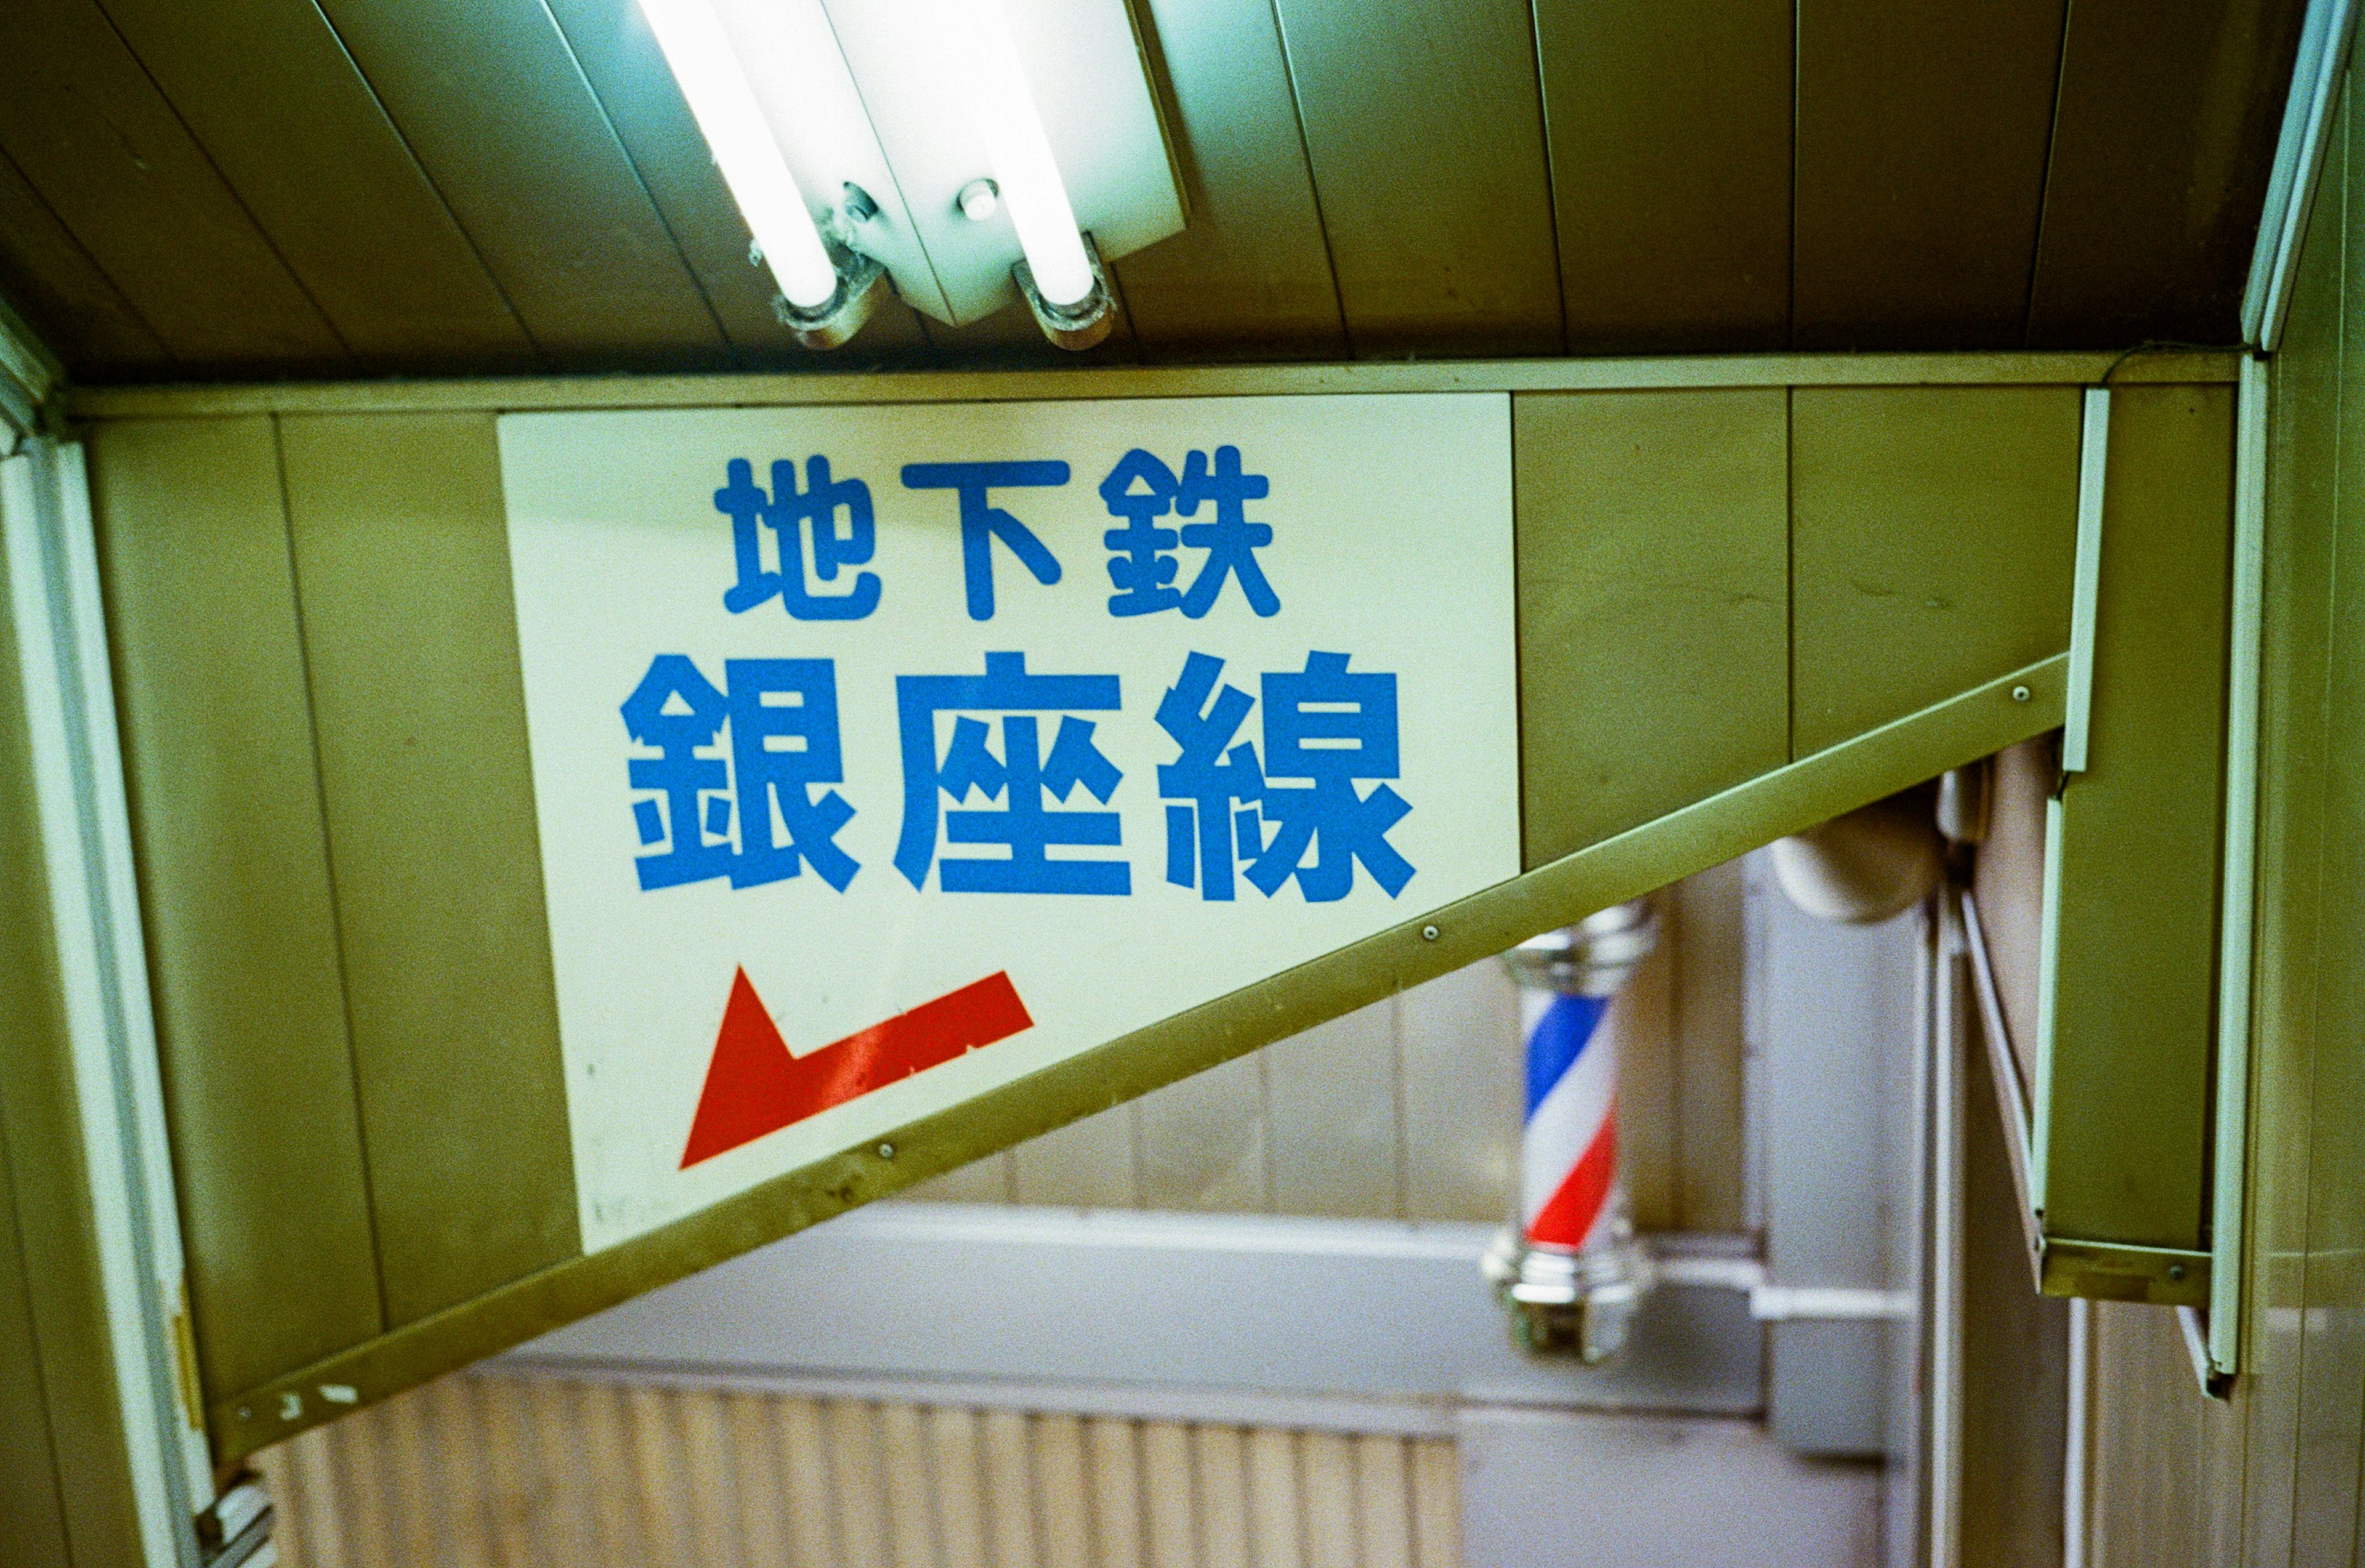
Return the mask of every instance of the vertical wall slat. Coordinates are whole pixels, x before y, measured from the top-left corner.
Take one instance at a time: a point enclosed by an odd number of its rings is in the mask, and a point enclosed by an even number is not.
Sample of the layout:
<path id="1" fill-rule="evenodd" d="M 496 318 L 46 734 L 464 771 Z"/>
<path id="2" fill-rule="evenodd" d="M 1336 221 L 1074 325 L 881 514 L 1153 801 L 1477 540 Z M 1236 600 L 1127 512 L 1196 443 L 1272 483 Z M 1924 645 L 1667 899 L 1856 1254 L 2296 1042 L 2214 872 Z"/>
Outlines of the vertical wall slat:
<path id="1" fill-rule="evenodd" d="M 1138 1423 L 1122 1418 L 1100 1417 L 1085 1421 L 1094 1568 L 1147 1568 L 1144 1537 L 1143 1478 Z"/>
<path id="2" fill-rule="evenodd" d="M 938 1487 L 931 1467 L 922 1411 L 907 1405 L 881 1405 L 877 1413 L 881 1482 L 886 1497 L 892 1561 L 896 1568 L 937 1568 L 941 1561 L 936 1504 Z"/>
<path id="3" fill-rule="evenodd" d="M 986 1568 L 994 1561 L 990 1554 L 986 1510 L 979 1462 L 978 1419 L 973 1411 L 958 1408 L 938 1408 L 928 1413 L 929 1449 L 936 1487 L 945 1568 Z"/>
<path id="4" fill-rule="evenodd" d="M 1413 1568 L 1414 1535 L 1407 1440 L 1391 1436 L 1364 1433 L 1354 1438 L 1355 1488 L 1358 1522 L 1357 1530 L 1362 1568 Z"/>
<path id="5" fill-rule="evenodd" d="M 791 1399 L 781 1402 L 779 1414 L 795 1568 L 840 1568 L 839 1528 L 832 1496 L 828 1460 L 820 1406 L 812 1400 Z"/>
<path id="6" fill-rule="evenodd" d="M 887 1473 L 878 1442 L 876 1408 L 866 1401 L 834 1401 L 824 1406 L 823 1418 L 832 1482 L 830 1497 L 837 1522 L 837 1545 L 844 1568 L 895 1568 L 889 1535 L 890 1520 L 883 1483 Z"/>
<path id="7" fill-rule="evenodd" d="M 1271 0 L 1149 0 L 1149 21 L 1177 118 L 1171 140 L 1190 208 L 1185 230 L 1115 264 L 1134 328 L 1146 356 L 1210 357 L 1339 354 L 1345 350 L 1343 320 Z"/>
<path id="8" fill-rule="evenodd" d="M 554 1566 L 568 1562 L 601 1561 L 600 1522 L 607 1500 L 594 1498 L 595 1476 L 588 1457 L 598 1438 L 586 1432 L 591 1425 L 579 1386 L 556 1380 L 533 1380 L 520 1391 L 531 1405 L 541 1472 L 549 1488 L 548 1518 L 542 1530 Z"/>
<path id="9" fill-rule="evenodd" d="M 994 1563 L 1036 1563 L 1039 1559 L 1035 1474 L 1031 1460 L 1032 1443 L 1026 1416 L 1015 1410 L 992 1410 L 981 1417 L 983 1437 L 983 1474 Z"/>
<path id="10" fill-rule="evenodd" d="M 1205 1568 L 1248 1568 L 1255 1561 L 1250 1545 L 1250 1494 L 1245 1435 L 1238 1428 L 1210 1426 L 1196 1428 L 1192 1435 L 1200 1560 Z"/>
<path id="11" fill-rule="evenodd" d="M 1045 1413 L 1030 1417 L 1040 1534 L 1037 1545 L 1044 1568 L 1093 1568 L 1095 1557 L 1092 1529 L 1090 1485 L 1082 1417 L 1069 1413 Z"/>
<path id="12" fill-rule="evenodd" d="M 384 1329 L 297 609 L 275 433 L 266 418 L 103 424 L 91 436 L 91 475 L 167 1113 L 173 1132 L 200 1370 L 209 1397 L 237 1394 Z"/>
<path id="13" fill-rule="evenodd" d="M 1575 353 L 1773 351 L 1789 346 L 1794 3 L 1787 0 L 1656 0 L 1643 5 L 1540 4 L 1535 12 L 1569 349 Z"/>
<path id="14" fill-rule="evenodd" d="M 1786 394 L 1777 388 L 1729 391 L 1523 395 L 1513 400 L 1525 865 L 1532 868 L 1788 761 L 1788 533 Z M 1680 747 L 1639 745 L 1638 735 L 1683 734 Z"/>
<path id="15" fill-rule="evenodd" d="M 1531 12 L 1523 0 L 1407 0 L 1391 7 L 1384 28 L 1357 0 L 1276 0 L 1288 61 L 1351 342 L 1358 354 L 1392 354 L 1448 342 L 1458 355 L 1558 353 L 1564 344 Z"/>
<path id="16" fill-rule="evenodd" d="M 1252 1558 L 1258 1568 L 1306 1568 L 1297 1435 L 1284 1429 L 1259 1428 L 1249 1431 L 1245 1444 L 1248 1534 Z"/>
<path id="17" fill-rule="evenodd" d="M 733 1417 L 726 1396 L 711 1390 L 683 1389 L 675 1394 L 683 1439 L 682 1456 L 691 1563 L 701 1567 L 745 1560 L 734 1529 L 742 1502 L 737 1490 L 738 1473 L 731 1452 Z"/>
<path id="18" fill-rule="evenodd" d="M 727 1394 L 729 1460 L 738 1503 L 736 1520 L 742 1551 L 747 1562 L 784 1568 L 792 1562 L 791 1536 L 787 1515 L 788 1495 L 779 1451 L 782 1428 L 773 1416 L 777 1401 L 743 1389 Z"/>
<path id="19" fill-rule="evenodd" d="M 645 1562 L 655 1568 L 696 1568 L 697 1560 L 691 1549 L 683 1484 L 685 1456 L 676 1399 L 671 1390 L 655 1386 L 628 1386 L 623 1400 L 629 1435 L 629 1452 L 634 1468 Z"/>
<path id="20" fill-rule="evenodd" d="M 1620 1047 L 1617 1085 L 1617 1145 L 1619 1170 L 1629 1193 L 1635 1226 L 1644 1230 L 1673 1229 L 1678 1225 L 1679 1076 L 1672 1023 L 1676 957 L 1664 936 L 1660 945 L 1626 981 L 1600 1025 L 1614 1030 Z"/>
<path id="21" fill-rule="evenodd" d="M 1416 1558 L 1418 1568 L 1459 1568 L 1462 1559 L 1459 1453 L 1456 1443 L 1442 1439 L 1421 1439 L 1413 1443 L 1412 1465 Z"/>
<path id="22" fill-rule="evenodd" d="M 576 1197 L 510 576 L 506 515 L 491 415 L 291 418 L 282 422 L 287 502 L 364 1128 L 372 1156 L 371 1192 L 389 1324 L 401 1326 L 580 1251 Z"/>
<path id="23" fill-rule="evenodd" d="M 1819 0 L 1799 6 L 1793 340 L 1797 348 L 2018 347 L 2025 331 L 2067 0 L 1996 0 L 1976 6 L 1897 6 L 1868 0 Z"/>
<path id="24" fill-rule="evenodd" d="M 1352 1438 L 1337 1432 L 1307 1430 L 1297 1435 L 1302 1470 L 1301 1502 L 1307 1568 L 1358 1568 L 1360 1555 L 1357 1541 L 1360 1519 L 1355 1493 L 1355 1456 Z"/>

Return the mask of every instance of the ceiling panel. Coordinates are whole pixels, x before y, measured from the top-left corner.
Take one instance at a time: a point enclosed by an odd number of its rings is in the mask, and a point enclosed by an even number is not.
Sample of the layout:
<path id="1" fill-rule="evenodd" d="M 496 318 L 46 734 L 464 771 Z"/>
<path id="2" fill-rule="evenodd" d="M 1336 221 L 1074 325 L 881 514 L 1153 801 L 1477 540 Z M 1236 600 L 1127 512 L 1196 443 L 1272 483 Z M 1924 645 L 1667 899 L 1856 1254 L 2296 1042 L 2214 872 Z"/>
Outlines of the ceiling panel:
<path id="1" fill-rule="evenodd" d="M 1559 353 L 1564 342 L 1531 19 L 1526 0 L 1405 0 L 1378 10 L 1360 0 L 1275 0 L 1351 343 L 1356 354 L 1386 356 L 1419 352 L 1480 355 Z"/>
<path id="2" fill-rule="evenodd" d="M 312 371 L 351 370 L 353 359 L 331 328 L 92 0 L 24 0 L 9 24 L 15 38 L 39 37 L 42 49 L 0 48 L 0 144 L 47 207 L 66 224 L 163 342 L 177 356 L 199 361 L 292 364 Z"/>
<path id="3" fill-rule="evenodd" d="M 0 157 L 0 296 L 14 303 L 28 320 L 40 322 L 55 345 L 72 352 L 65 367 L 70 375 L 88 380 L 102 373 L 158 377 L 169 374 L 174 362 L 162 342 L 5 154 Z"/>
<path id="4" fill-rule="evenodd" d="M 752 367 L 808 364 L 813 356 L 798 346 L 772 312 L 778 289 L 768 271 L 749 260 L 750 236 L 634 0 L 547 0 L 551 12 L 739 361 Z M 859 364 L 926 356 L 927 342 L 914 313 L 899 300 L 883 305 L 849 350 Z"/>
<path id="5" fill-rule="evenodd" d="M 604 367 L 623 363 L 723 364 L 730 357 L 719 325 L 542 0 L 320 0 L 331 25 L 532 335 L 555 364 Z"/>
<path id="6" fill-rule="evenodd" d="M 1798 348 L 2017 347 L 2023 341 L 2066 0 L 1988 0 L 1977 6 L 1899 6 L 1892 0 L 1801 0 L 1799 37 L 1793 330 Z"/>
<path id="7" fill-rule="evenodd" d="M 1340 307 L 1271 0 L 1149 0 L 1147 39 L 1159 69 L 1188 207 L 1186 230 L 1116 264 L 1145 354 L 1163 358 L 1342 357 L 1347 351 Z"/>
<path id="8" fill-rule="evenodd" d="M 532 342 L 311 0 L 234 0 L 194 5 L 183 0 L 106 0 L 106 11 L 150 74 L 348 345 L 369 369 L 523 369 L 538 363 Z M 210 258 L 191 253 L 193 265 L 210 265 Z"/>
<path id="9" fill-rule="evenodd" d="M 1792 0 L 1664 0 L 1647 5 L 1541 0 L 1535 10 L 1569 346 L 1572 353 L 1777 350 L 1789 342 L 1794 17 Z"/>
<path id="10" fill-rule="evenodd" d="M 2122 346 L 2149 338 L 2224 342 L 2238 340 L 2238 308 L 2296 48 L 2301 8 L 2279 0 L 2079 0 L 2072 8 L 2061 74 L 2059 111 L 2028 333 L 2032 346 Z"/>

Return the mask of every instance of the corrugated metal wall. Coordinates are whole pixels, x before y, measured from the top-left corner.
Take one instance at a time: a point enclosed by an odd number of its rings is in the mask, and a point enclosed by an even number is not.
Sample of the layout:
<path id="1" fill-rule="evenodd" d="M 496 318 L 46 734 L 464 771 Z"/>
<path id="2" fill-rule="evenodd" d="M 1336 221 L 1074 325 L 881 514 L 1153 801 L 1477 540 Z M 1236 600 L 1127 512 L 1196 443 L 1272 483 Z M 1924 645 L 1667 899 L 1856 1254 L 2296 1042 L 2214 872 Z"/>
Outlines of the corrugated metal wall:
<path id="1" fill-rule="evenodd" d="M 460 1373 L 294 1439 L 260 1456 L 282 1518 L 277 1540 L 292 1568 L 1452 1568 L 1460 1562 L 1456 1457 L 1452 1441 L 803 1398 L 748 1392 Z"/>

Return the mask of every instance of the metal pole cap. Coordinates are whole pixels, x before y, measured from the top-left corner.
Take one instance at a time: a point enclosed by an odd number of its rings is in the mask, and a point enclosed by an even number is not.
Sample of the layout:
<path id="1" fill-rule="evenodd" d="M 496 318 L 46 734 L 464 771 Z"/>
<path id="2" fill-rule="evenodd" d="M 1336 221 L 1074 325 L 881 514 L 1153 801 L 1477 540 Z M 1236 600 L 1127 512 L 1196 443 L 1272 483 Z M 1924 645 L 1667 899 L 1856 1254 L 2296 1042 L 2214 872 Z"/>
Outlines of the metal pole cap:
<path id="1" fill-rule="evenodd" d="M 1597 998 L 1614 994 L 1655 946 L 1659 919 L 1649 899 L 1639 899 L 1608 907 L 1576 924 L 1535 936 L 1502 956 L 1502 961 L 1519 986 Z"/>

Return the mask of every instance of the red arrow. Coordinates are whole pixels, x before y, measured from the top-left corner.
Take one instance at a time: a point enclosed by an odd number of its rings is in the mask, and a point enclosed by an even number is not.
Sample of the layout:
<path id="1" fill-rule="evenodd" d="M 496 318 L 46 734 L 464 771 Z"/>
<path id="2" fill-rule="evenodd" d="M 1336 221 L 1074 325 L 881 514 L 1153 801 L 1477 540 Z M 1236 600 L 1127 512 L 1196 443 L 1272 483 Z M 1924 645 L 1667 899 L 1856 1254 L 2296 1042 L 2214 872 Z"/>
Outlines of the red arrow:
<path id="1" fill-rule="evenodd" d="M 680 1167 L 688 1168 L 890 1083 L 1029 1028 L 1033 1022 L 1005 972 L 997 973 L 807 1054 L 792 1058 L 775 1024 L 741 968 L 736 973 Z"/>

